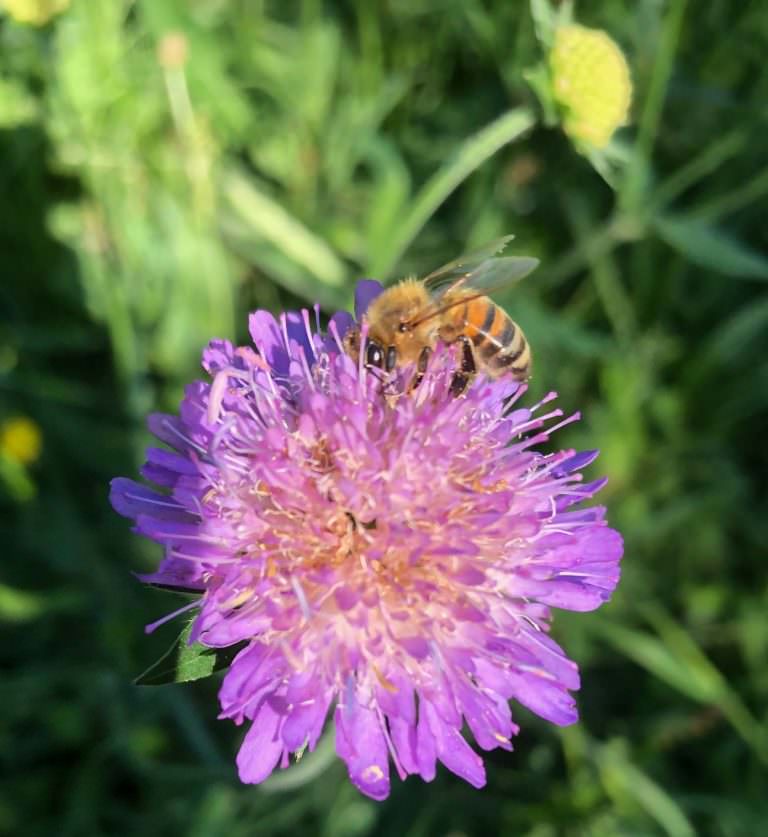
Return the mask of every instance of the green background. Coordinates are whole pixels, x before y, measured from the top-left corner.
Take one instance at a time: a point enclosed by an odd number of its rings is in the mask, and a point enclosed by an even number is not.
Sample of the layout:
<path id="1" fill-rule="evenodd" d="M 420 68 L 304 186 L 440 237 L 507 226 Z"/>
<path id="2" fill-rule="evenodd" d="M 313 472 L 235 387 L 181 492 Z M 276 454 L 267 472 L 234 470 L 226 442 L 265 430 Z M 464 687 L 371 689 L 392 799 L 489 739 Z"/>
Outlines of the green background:
<path id="1" fill-rule="evenodd" d="M 32 835 L 496 835 L 757 835 L 768 830 L 768 623 L 766 470 L 768 385 L 766 196 L 768 192 L 768 19 L 761 1 L 584 0 L 575 11 L 581 23 L 606 29 L 626 51 L 635 84 L 632 123 L 614 141 L 607 182 L 556 126 L 545 126 L 523 73 L 543 55 L 527 3 L 504 0 L 390 0 L 386 2 L 255 2 L 216 0 L 74 0 L 68 10 L 40 29 L 0 16 L 0 419 L 28 415 L 42 428 L 43 456 L 27 468 L 3 459 L 0 493 L 3 553 L 0 569 L 0 764 L 0 833 Z M 391 799 L 380 805 L 359 795 L 327 748 L 258 788 L 238 784 L 233 761 L 242 731 L 217 718 L 216 679 L 154 689 L 130 682 L 170 645 L 177 629 L 170 625 L 147 638 L 142 627 L 175 606 L 174 598 L 142 587 L 130 574 L 156 565 L 159 549 L 135 537 L 106 503 L 109 478 L 136 473 L 147 438 L 142 419 L 150 409 L 176 410 L 183 384 L 199 375 L 199 351 L 212 335 L 246 341 L 247 312 L 259 306 L 275 311 L 319 300 L 326 311 L 349 306 L 354 279 L 421 272 L 508 231 L 516 234 L 515 253 L 539 256 L 542 268 L 500 300 L 526 330 L 536 356 L 533 396 L 556 388 L 565 411 L 582 410 L 584 421 L 558 434 L 558 444 L 603 448 L 589 475 L 609 474 L 609 519 L 626 537 L 623 580 L 610 605 L 593 614 L 556 614 L 555 635 L 582 667 L 581 724 L 559 730 L 514 707 L 521 730 L 514 753 L 490 753 L 488 786 L 478 793 L 442 769 L 434 783 L 394 781 Z"/>

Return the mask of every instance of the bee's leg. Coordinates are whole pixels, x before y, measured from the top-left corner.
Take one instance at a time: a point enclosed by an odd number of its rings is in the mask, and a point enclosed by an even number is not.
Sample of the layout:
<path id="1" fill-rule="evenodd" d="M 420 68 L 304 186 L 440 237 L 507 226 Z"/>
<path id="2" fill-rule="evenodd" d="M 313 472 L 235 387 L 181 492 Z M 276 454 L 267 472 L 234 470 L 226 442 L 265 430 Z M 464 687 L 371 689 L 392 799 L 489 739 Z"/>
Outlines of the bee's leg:
<path id="1" fill-rule="evenodd" d="M 415 390 L 421 382 L 426 372 L 430 356 L 431 356 L 432 350 L 429 346 L 424 346 L 419 355 L 416 366 L 416 371 L 410 384 L 409 389 L 411 391 Z"/>
<path id="2" fill-rule="evenodd" d="M 454 374 L 450 386 L 450 390 L 451 394 L 457 397 L 465 391 L 470 381 L 476 372 L 476 366 L 472 348 L 472 342 L 466 337 L 461 337 L 458 342 L 461 344 L 461 359 L 459 369 Z"/>

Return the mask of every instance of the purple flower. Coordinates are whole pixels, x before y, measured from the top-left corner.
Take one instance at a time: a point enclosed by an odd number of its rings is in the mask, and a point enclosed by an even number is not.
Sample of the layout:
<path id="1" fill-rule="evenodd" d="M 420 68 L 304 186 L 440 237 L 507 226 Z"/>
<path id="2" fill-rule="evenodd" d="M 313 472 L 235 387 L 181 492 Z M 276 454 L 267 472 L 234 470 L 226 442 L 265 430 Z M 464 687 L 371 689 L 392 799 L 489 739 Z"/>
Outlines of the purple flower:
<path id="1" fill-rule="evenodd" d="M 213 380 L 189 385 L 178 416 L 152 415 L 148 426 L 168 448 L 150 448 L 142 474 L 157 490 L 121 478 L 113 481 L 111 499 L 116 511 L 135 520 L 137 531 L 164 545 L 166 557 L 146 581 L 200 592 L 191 640 L 217 649 L 246 641 L 227 672 L 220 691 L 221 716 L 250 724 L 237 759 L 241 780 L 257 784 L 288 763 L 290 754 L 314 748 L 332 711 L 338 755 L 346 762 L 352 782 L 370 798 L 385 799 L 390 789 L 390 762 L 401 778 L 413 773 L 430 782 L 438 761 L 477 788 L 486 783 L 483 761 L 461 734 L 465 722 L 480 750 L 512 749 L 511 698 L 558 725 L 572 724 L 578 716 L 571 692 L 579 687 L 579 669 L 547 634 L 551 607 L 588 612 L 608 600 L 618 580 L 622 538 L 604 523 L 604 508 L 578 506 L 603 486 L 604 480 L 582 483 L 580 471 L 596 457 L 596 451 L 540 453 L 534 447 L 571 420 L 548 407 L 554 393 L 530 408 L 518 405 L 525 386 L 478 377 L 460 399 L 449 395 L 455 355 L 446 349 L 436 351 L 423 381 L 412 395 L 402 394 L 407 370 L 386 383 L 341 351 L 340 334 L 353 322 L 350 314 L 336 314 L 325 336 L 305 312 L 275 318 L 260 310 L 249 320 L 255 349 L 214 340 L 204 352 L 203 364 Z M 382 287 L 369 281 L 357 287 L 357 318 Z"/>

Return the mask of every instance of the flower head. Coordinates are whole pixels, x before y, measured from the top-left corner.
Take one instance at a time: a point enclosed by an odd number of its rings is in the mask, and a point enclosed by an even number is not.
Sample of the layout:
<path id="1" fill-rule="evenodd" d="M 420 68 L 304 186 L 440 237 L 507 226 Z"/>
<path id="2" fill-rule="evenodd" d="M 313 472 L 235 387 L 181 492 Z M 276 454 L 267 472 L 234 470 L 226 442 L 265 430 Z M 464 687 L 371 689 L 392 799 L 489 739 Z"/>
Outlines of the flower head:
<path id="1" fill-rule="evenodd" d="M 68 8 L 71 0 L 5 0 L 4 5 L 5 10 L 16 22 L 42 26 L 49 22 L 52 18 Z"/>
<path id="2" fill-rule="evenodd" d="M 455 361 L 450 346 L 434 353 L 426 376 L 413 394 L 405 394 L 408 369 L 385 382 L 342 351 L 341 334 L 353 323 L 350 314 L 336 314 L 325 337 L 306 312 L 275 318 L 257 311 L 250 319 L 253 348 L 215 341 L 205 350 L 203 363 L 213 380 L 189 386 L 179 416 L 152 415 L 149 428 L 170 448 L 150 448 L 143 474 L 159 491 L 122 478 L 113 481 L 112 502 L 117 511 L 135 519 L 137 531 L 166 546 L 159 570 L 145 580 L 200 591 L 192 638 L 214 648 L 246 642 L 226 673 L 219 696 L 223 717 L 250 724 L 237 760 L 241 780 L 259 783 L 294 753 L 315 747 L 329 712 L 333 713 L 338 755 L 346 762 L 352 783 L 375 800 L 388 796 L 391 762 L 401 778 L 413 773 L 431 781 L 438 761 L 478 788 L 486 782 L 483 761 L 461 734 L 464 721 L 480 749 L 509 748 L 516 731 L 508 702 L 513 698 L 556 724 L 571 724 L 578 717 L 570 692 L 579 686 L 578 668 L 548 635 L 549 607 L 589 611 L 607 600 L 617 582 L 622 538 L 605 524 L 602 507 L 571 508 L 596 492 L 604 481 L 581 483 L 579 472 L 597 453 L 540 453 L 534 448 L 568 420 L 549 407 L 553 394 L 530 408 L 519 405 L 524 386 L 478 377 L 462 398 L 449 395 Z M 370 282 L 358 286 L 357 317 L 381 287 Z"/>
<path id="3" fill-rule="evenodd" d="M 607 145 L 616 129 L 626 122 L 632 94 L 632 85 L 627 61 L 619 47 L 604 31 L 573 24 L 557 27 L 549 59 L 555 100 L 564 108 L 563 128 L 572 139 L 594 148 L 601 148 Z"/>
<path id="4" fill-rule="evenodd" d="M 39 426 L 30 418 L 23 416 L 19 416 L 6 419 L 0 426 L 0 454 L 5 456 L 23 465 L 30 465 L 38 459 L 42 450 L 42 436 Z"/>

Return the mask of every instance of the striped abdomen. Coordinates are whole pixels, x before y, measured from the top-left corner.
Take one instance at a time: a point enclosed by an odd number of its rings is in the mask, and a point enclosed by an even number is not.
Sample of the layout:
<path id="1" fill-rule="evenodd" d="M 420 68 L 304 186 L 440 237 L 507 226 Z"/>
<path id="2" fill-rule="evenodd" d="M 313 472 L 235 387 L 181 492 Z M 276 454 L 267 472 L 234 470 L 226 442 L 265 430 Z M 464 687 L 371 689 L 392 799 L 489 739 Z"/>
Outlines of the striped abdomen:
<path id="1" fill-rule="evenodd" d="M 452 342 L 464 336 L 471 341 L 476 365 L 491 377 L 500 377 L 507 374 L 518 380 L 525 380 L 530 377 L 532 360 L 529 345 L 522 330 L 503 309 L 498 306 L 488 297 L 481 296 L 468 299 L 464 305 L 458 305 L 451 313 L 455 312 L 456 319 L 451 315 L 451 323 L 445 323 L 445 336 L 441 335 L 446 342 Z"/>

